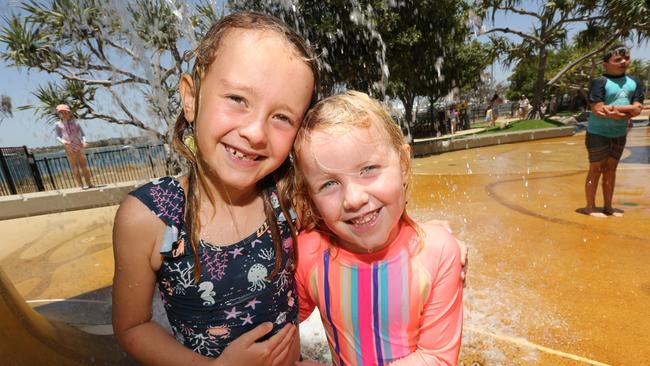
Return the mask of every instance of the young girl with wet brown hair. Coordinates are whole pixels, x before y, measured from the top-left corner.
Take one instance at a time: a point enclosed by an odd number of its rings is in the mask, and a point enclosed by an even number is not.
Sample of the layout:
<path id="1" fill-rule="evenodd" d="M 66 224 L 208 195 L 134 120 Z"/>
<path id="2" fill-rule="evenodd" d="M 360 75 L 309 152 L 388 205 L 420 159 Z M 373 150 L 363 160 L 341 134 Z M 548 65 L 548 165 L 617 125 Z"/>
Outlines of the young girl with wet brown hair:
<path id="1" fill-rule="evenodd" d="M 164 177 L 135 190 L 122 202 L 116 216 L 114 230 L 115 274 L 113 288 L 113 328 L 117 340 L 132 357 L 144 364 L 167 365 L 291 365 L 299 358 L 299 345 L 296 326 L 298 309 L 293 273 L 295 262 L 293 244 L 295 235 L 288 200 L 277 195 L 276 182 L 285 173 L 290 148 L 307 109 L 315 99 L 318 82 L 317 66 L 312 50 L 298 34 L 276 18 L 253 12 L 241 12 L 225 17 L 212 26 L 198 46 L 192 75 L 183 75 L 180 82 L 182 112 L 174 128 L 174 146 L 187 163 L 187 173 L 179 177 Z M 157 284 L 174 335 L 152 320 L 152 295 Z"/>

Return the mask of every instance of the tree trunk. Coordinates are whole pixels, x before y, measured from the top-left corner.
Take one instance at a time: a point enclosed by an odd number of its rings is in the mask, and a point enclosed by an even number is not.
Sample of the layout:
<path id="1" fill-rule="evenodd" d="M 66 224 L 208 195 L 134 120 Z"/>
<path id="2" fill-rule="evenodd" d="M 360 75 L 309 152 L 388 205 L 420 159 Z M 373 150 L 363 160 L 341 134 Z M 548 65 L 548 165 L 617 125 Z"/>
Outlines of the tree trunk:
<path id="1" fill-rule="evenodd" d="M 429 106 L 430 130 L 434 138 L 436 134 L 435 121 L 434 104 L 435 100 L 433 95 L 429 95 Z"/>
<path id="2" fill-rule="evenodd" d="M 545 46 L 541 46 L 539 50 L 538 61 L 538 67 L 533 98 L 532 105 L 532 109 L 529 115 L 535 118 L 542 119 L 540 107 L 544 96 L 546 83 L 545 82 L 545 70 L 547 58 L 547 51 Z"/>
<path id="3" fill-rule="evenodd" d="M 411 129 L 413 125 L 414 120 L 413 109 L 412 111 L 415 97 L 414 94 L 407 92 L 400 94 L 400 99 L 404 105 L 405 111 L 405 125 L 407 129 L 407 133 L 406 138 L 408 143 L 412 143 L 413 137 L 411 133 Z"/>

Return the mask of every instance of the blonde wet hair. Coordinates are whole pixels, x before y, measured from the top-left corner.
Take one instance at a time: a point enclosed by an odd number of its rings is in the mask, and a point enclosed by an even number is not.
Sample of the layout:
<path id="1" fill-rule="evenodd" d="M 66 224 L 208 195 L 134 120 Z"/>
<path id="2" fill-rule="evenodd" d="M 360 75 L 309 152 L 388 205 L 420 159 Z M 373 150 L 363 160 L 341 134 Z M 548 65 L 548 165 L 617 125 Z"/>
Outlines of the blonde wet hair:
<path id="1" fill-rule="evenodd" d="M 380 102 L 364 93 L 356 91 L 349 91 L 331 96 L 320 101 L 307 113 L 293 145 L 293 153 L 296 160 L 293 165 L 294 170 L 292 175 L 291 190 L 287 195 L 292 194 L 295 201 L 294 205 L 298 214 L 300 230 L 325 230 L 322 219 L 309 194 L 309 190 L 303 173 L 297 163 L 303 156 L 303 144 L 310 141 L 313 132 L 334 129 L 344 132 L 357 128 L 367 129 L 374 128 L 385 138 L 389 145 L 398 154 L 401 166 L 406 175 L 404 195 L 407 195 L 411 176 L 411 162 L 410 149 L 404 148 L 408 145 L 401 129 Z M 414 228 L 421 239 L 424 235 L 419 226 L 407 213 L 405 208 L 401 219 Z"/>
<path id="2" fill-rule="evenodd" d="M 232 13 L 214 23 L 201 40 L 196 49 L 188 56 L 193 56 L 195 60 L 191 75 L 193 80 L 195 99 L 194 109 L 195 113 L 194 121 L 188 121 L 182 109 L 174 126 L 172 143 L 175 149 L 187 161 L 188 179 L 188 188 L 186 193 L 185 216 L 186 226 L 195 264 L 194 278 L 198 283 L 201 271 L 198 250 L 200 238 L 200 185 L 211 203 L 215 203 L 214 197 L 207 188 L 206 176 L 202 163 L 201 152 L 199 148 L 186 143 L 188 135 L 193 135 L 192 123 L 198 119 L 201 83 L 215 59 L 221 45 L 225 42 L 230 31 L 236 29 L 274 32 L 282 36 L 296 53 L 311 69 L 314 81 L 310 105 L 316 101 L 319 87 L 319 68 L 314 51 L 300 35 L 281 20 L 270 15 L 251 11 Z M 271 231 L 275 253 L 282 253 L 282 238 L 270 197 L 266 190 L 262 190 L 265 215 Z M 258 182 L 258 187 L 265 187 L 277 181 L 284 181 L 283 176 L 289 174 L 290 165 L 287 160 L 276 171 Z M 288 219 L 291 202 L 290 198 L 280 195 L 279 199 L 282 212 Z M 269 277 L 273 277 L 278 273 L 281 263 L 281 254 L 276 255 L 274 272 Z M 287 219 L 294 245 L 296 241 L 296 230 L 291 221 Z M 297 259 L 294 249 L 294 264 Z"/>

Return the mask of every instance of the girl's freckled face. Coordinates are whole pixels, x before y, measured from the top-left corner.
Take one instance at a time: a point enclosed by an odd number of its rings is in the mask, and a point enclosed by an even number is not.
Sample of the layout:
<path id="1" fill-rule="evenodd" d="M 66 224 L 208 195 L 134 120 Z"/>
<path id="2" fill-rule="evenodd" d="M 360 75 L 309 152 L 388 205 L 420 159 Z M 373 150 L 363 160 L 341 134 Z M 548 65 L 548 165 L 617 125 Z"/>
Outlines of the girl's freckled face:
<path id="1" fill-rule="evenodd" d="M 236 189 L 248 189 L 255 186 L 257 182 L 275 170 L 287 158 L 294 138 L 311 99 L 314 79 L 311 69 L 307 63 L 284 37 L 272 31 L 232 29 L 225 34 L 217 51 L 215 59 L 209 67 L 201 85 L 198 117 L 195 125 L 196 141 L 205 166 L 224 186 Z"/>
<path id="2" fill-rule="evenodd" d="M 299 162 L 300 168 L 305 177 L 312 200 L 324 222 L 340 240 L 340 244 L 350 251 L 364 253 L 383 249 L 397 236 L 398 224 L 405 207 L 405 188 L 406 170 L 401 166 L 399 154 L 390 143 L 385 135 L 374 128 L 352 127 L 344 131 L 327 129 L 314 131 L 302 144 Z"/>

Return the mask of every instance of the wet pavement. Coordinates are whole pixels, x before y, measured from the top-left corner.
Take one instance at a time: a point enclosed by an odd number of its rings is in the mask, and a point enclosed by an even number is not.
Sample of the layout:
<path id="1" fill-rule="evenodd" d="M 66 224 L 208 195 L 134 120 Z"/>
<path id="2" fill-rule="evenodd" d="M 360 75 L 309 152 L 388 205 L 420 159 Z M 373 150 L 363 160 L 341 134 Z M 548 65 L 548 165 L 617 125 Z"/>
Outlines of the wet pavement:
<path id="1" fill-rule="evenodd" d="M 572 137 L 534 141 L 453 152 L 414 160 L 413 168 L 415 175 L 408 209 L 418 219 L 440 218 L 449 220 L 456 235 L 470 247 L 470 271 L 465 297 L 466 315 L 461 365 L 650 365 L 650 187 L 650 128 L 633 128 L 628 138 L 628 145 L 618 169 L 614 205 L 625 211 L 625 217 L 594 218 L 574 212 L 584 206 L 584 185 L 587 163 L 583 132 Z M 84 330 L 99 334 L 110 333 L 110 287 L 113 269 L 111 242 L 112 219 L 117 206 L 0 221 L 0 266 L 25 300 L 48 318 L 82 326 Z M 7 319 L 0 319 L 2 328 L 10 325 Z M 596 202 L 603 204 L 600 189 Z"/>
<path id="2" fill-rule="evenodd" d="M 414 162 L 415 177 L 411 210 L 419 219 L 442 218 L 450 221 L 455 232 L 470 247 L 470 271 L 465 300 L 466 308 L 463 360 L 468 366 L 473 361 L 488 365 L 580 365 L 585 364 L 650 365 L 650 200 L 650 129 L 634 128 L 628 138 L 628 146 L 619 165 L 613 206 L 625 210 L 625 216 L 599 219 L 574 212 L 585 205 L 584 190 L 587 162 L 583 132 L 572 137 L 497 146 L 455 152 L 419 159 Z M 596 204 L 603 204 L 599 189 Z"/>

